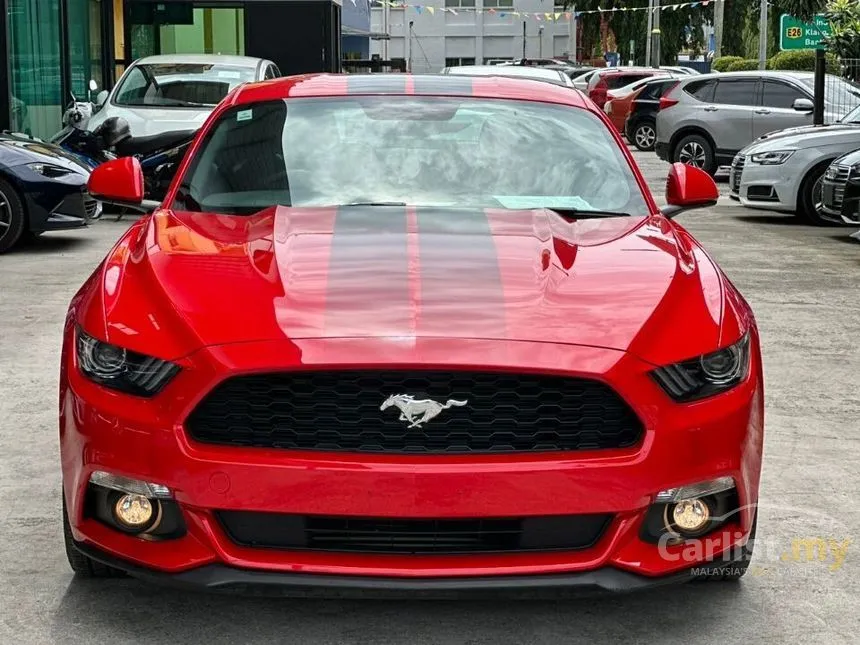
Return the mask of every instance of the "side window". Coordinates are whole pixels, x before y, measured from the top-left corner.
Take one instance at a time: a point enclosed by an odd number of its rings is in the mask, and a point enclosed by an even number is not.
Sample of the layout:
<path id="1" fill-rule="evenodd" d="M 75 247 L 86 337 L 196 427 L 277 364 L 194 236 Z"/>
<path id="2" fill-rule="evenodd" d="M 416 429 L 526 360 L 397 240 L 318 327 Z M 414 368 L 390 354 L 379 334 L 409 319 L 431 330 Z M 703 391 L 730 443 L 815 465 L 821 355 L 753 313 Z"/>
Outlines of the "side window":
<path id="1" fill-rule="evenodd" d="M 279 77 L 280 75 L 278 68 L 273 64 L 272 64 L 267 67 L 264 78 L 266 80 L 274 79 Z"/>
<path id="2" fill-rule="evenodd" d="M 717 81 L 713 79 L 711 80 L 691 82 L 687 84 L 684 89 L 687 93 L 702 102 L 712 102 Z"/>
<path id="3" fill-rule="evenodd" d="M 647 84 L 643 90 L 637 98 L 639 99 L 656 100 L 660 98 L 665 91 L 672 83 L 662 82 L 652 82 Z"/>
<path id="4" fill-rule="evenodd" d="M 756 91 L 757 81 L 753 79 L 748 80 L 719 80 L 716 88 L 714 94 L 713 102 L 719 104 L 745 106 L 752 106 L 756 105 Z"/>
<path id="5" fill-rule="evenodd" d="M 766 81 L 764 84 L 762 104 L 767 107 L 792 109 L 796 99 L 803 98 L 811 98 L 798 89 L 785 83 L 774 81 Z"/>

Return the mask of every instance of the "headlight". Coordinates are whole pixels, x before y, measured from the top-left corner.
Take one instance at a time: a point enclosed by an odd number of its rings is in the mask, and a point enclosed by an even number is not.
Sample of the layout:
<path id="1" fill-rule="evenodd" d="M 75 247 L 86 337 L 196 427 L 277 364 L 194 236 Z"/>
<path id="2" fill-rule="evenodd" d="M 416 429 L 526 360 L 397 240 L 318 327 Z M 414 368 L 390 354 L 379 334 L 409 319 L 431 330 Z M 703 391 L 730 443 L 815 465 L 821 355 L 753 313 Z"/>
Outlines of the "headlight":
<path id="1" fill-rule="evenodd" d="M 751 163 L 763 165 L 779 165 L 784 163 L 794 154 L 795 150 L 788 150 L 784 151 L 777 151 L 752 154 L 749 158 Z"/>
<path id="2" fill-rule="evenodd" d="M 179 371 L 179 366 L 170 362 L 136 353 L 98 340 L 78 329 L 76 341 L 77 357 L 80 370 L 89 379 L 106 387 L 138 396 L 149 397 L 158 393 Z"/>
<path id="3" fill-rule="evenodd" d="M 651 374 L 661 387 L 676 401 L 687 402 L 709 397 L 731 389 L 747 378 L 750 362 L 749 331 L 738 342 L 733 345 L 696 358 L 656 369 Z"/>
<path id="4" fill-rule="evenodd" d="M 68 175 L 73 173 L 72 170 L 51 164 L 43 163 L 31 163 L 26 166 L 38 174 L 48 178 L 56 178 Z"/>

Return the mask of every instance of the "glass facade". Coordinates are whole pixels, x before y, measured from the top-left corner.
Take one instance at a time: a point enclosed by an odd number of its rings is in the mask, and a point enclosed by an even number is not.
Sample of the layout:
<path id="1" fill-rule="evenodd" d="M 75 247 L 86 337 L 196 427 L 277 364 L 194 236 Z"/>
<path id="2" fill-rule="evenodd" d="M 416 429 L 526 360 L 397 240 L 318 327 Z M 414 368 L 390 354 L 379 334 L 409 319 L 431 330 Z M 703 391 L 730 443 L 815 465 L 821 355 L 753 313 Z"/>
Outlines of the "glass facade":
<path id="1" fill-rule="evenodd" d="M 71 91 L 79 98 L 87 97 L 89 80 L 95 80 L 100 88 L 104 88 L 103 67 L 104 52 L 102 19 L 102 0 L 67 0 L 67 18 L 69 53 L 69 64 L 71 71 Z"/>
<path id="2" fill-rule="evenodd" d="M 7 23 L 8 41 L 6 54 L 8 59 L 10 104 L 10 126 L 13 131 L 26 133 L 41 138 L 52 136 L 58 129 L 62 112 L 62 73 L 60 39 L 60 0 L 7 0 Z"/>

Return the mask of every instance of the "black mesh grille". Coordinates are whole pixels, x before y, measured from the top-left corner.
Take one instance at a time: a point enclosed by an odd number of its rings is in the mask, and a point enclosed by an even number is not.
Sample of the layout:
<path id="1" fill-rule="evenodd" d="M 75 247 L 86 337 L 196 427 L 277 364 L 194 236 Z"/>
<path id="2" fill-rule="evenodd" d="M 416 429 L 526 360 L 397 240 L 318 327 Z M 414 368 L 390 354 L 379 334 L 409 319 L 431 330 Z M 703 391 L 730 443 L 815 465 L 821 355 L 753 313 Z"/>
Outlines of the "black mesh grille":
<path id="1" fill-rule="evenodd" d="M 379 553 L 440 554 L 567 550 L 588 548 L 598 541 L 613 517 L 607 514 L 512 518 L 445 519 L 408 519 L 308 516 L 238 511 L 217 511 L 217 518 L 232 541 L 242 546 L 302 550 Z"/>
<path id="2" fill-rule="evenodd" d="M 613 390 L 600 382 L 559 376 L 439 371 L 358 371 L 324 372 L 312 371 L 235 377 L 222 382 L 195 409 L 185 424 L 191 437 L 200 442 L 298 450 L 388 453 L 461 453 L 593 450 L 629 447 L 639 442 L 643 429 L 640 420 Z M 419 401 L 431 399 L 442 404 L 466 402 L 463 406 L 453 404 L 422 425 L 409 428 L 410 422 L 401 419 L 396 405 L 380 410 L 387 396 L 409 394 Z"/>

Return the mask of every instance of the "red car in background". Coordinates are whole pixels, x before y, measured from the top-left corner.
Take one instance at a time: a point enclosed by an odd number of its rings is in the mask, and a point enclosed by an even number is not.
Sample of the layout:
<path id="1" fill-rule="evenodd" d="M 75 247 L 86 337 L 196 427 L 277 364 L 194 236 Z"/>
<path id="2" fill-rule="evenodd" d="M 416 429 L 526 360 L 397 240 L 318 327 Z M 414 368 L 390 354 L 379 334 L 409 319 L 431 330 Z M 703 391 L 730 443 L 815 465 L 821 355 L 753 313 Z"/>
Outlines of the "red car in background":
<path id="1" fill-rule="evenodd" d="M 608 68 L 601 70 L 593 75 L 589 82 L 587 93 L 589 97 L 598 107 L 602 109 L 608 97 L 608 92 L 628 85 L 636 81 L 658 75 L 669 74 L 664 70 L 649 68 Z"/>
<path id="2" fill-rule="evenodd" d="M 656 78 L 676 78 L 670 74 L 658 74 L 644 78 L 616 89 L 608 90 L 607 99 L 603 107 L 604 111 L 609 118 L 616 130 L 623 134 L 625 130 L 626 122 L 634 103 L 648 83 L 652 82 Z"/>
<path id="3" fill-rule="evenodd" d="M 716 204 L 718 189 L 705 172 L 677 163 L 670 168 L 664 209 L 659 209 L 625 145 L 590 101 L 560 85 L 514 78 L 371 74 L 291 77 L 237 87 L 210 115 L 184 159 L 162 205 L 143 204 L 144 178 L 136 158 L 117 159 L 95 169 L 88 185 L 95 198 L 151 210 L 129 228 L 71 301 L 64 329 L 59 398 L 65 546 L 71 567 L 79 576 L 106 577 L 120 573 L 202 587 L 277 585 L 441 590 L 575 586 L 625 590 L 696 578 L 739 578 L 750 564 L 763 441 L 763 383 L 758 331 L 748 304 L 701 246 L 672 216 L 684 209 Z"/>

